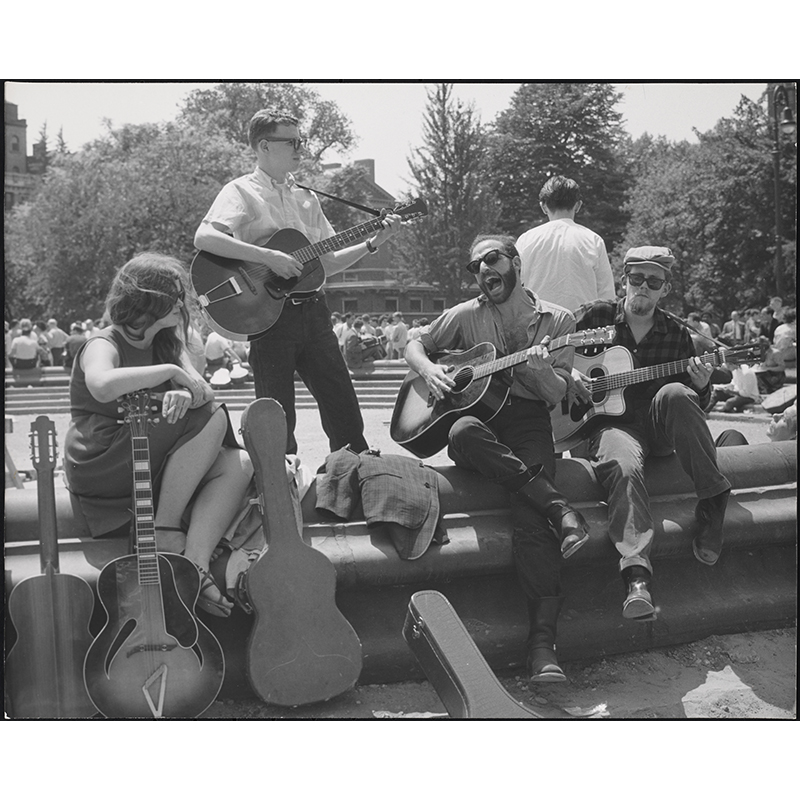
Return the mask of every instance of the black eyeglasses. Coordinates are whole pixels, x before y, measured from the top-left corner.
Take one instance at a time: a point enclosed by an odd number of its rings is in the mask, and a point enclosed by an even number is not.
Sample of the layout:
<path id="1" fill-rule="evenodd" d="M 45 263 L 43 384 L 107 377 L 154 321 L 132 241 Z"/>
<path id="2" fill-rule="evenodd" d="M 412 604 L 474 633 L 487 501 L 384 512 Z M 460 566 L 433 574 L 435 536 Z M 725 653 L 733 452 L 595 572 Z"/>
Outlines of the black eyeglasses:
<path id="1" fill-rule="evenodd" d="M 485 262 L 487 266 L 492 267 L 497 263 L 501 256 L 512 259 L 513 257 L 499 249 L 492 249 L 477 259 L 469 262 L 466 266 L 466 270 L 472 274 L 476 274 L 479 272 L 481 264 Z"/>
<path id="2" fill-rule="evenodd" d="M 629 273 L 626 274 L 628 282 L 634 287 L 638 287 L 646 282 L 648 288 L 654 291 L 660 290 L 667 281 L 666 279 L 660 279 L 653 277 L 647 277 L 641 273 Z"/>
<path id="3" fill-rule="evenodd" d="M 290 143 L 295 151 L 299 151 L 305 147 L 306 139 L 299 138 L 263 137 L 262 140 L 271 142 L 284 143 Z"/>

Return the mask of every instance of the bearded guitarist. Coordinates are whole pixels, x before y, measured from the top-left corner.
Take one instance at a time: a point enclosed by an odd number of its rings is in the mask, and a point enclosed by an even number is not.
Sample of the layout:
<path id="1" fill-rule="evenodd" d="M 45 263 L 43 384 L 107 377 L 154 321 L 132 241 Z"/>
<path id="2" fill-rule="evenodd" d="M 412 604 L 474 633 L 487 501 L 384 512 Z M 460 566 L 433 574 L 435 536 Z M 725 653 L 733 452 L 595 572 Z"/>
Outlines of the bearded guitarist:
<path id="1" fill-rule="evenodd" d="M 674 257 L 667 247 L 646 246 L 629 249 L 624 259 L 624 297 L 616 301 L 598 301 L 585 305 L 577 313 L 577 329 L 613 324 L 616 329 L 615 345 L 627 348 L 636 367 L 648 367 L 686 360 L 686 370 L 635 385 L 625 391 L 626 412 L 623 416 L 598 418 L 588 430 L 588 454 L 598 479 L 608 493 L 609 515 L 608 534 L 620 554 L 620 568 L 626 592 L 622 613 L 624 618 L 651 622 L 656 616 L 651 590 L 652 567 L 649 554 L 655 532 L 643 475 L 643 463 L 648 454 L 663 456 L 675 451 L 684 470 L 692 478 L 699 501 L 695 508 L 696 528 L 693 549 L 697 561 L 710 566 L 717 562 L 722 546 L 724 517 L 731 486 L 717 467 L 715 446 L 703 412 L 709 399 L 712 365 L 697 358 L 688 331 L 657 306 L 659 301 L 669 293 Z M 590 399 L 585 388 L 577 387 L 584 400 Z"/>
<path id="2" fill-rule="evenodd" d="M 504 235 L 481 235 L 473 242 L 466 270 L 474 275 L 481 296 L 454 306 L 431 324 L 429 331 L 407 345 L 405 356 L 410 367 L 424 379 L 433 397 L 441 401 L 456 387 L 445 366 L 430 359 L 438 351 L 470 348 L 484 342 L 492 343 L 500 353 L 509 354 L 530 349 L 527 360 L 513 368 L 508 400 L 487 423 L 468 413 L 455 421 L 449 432 L 448 454 L 458 466 L 477 472 L 511 492 L 514 527 L 513 550 L 518 576 L 527 599 L 530 622 L 527 664 L 530 678 L 541 683 L 567 680 L 554 655 L 557 618 L 564 600 L 560 584 L 560 561 L 576 552 L 589 538 L 583 517 L 569 506 L 566 499 L 553 484 L 555 459 L 549 408 L 563 399 L 572 365 L 574 350 L 571 346 L 550 354 L 545 343 L 574 331 L 574 317 L 568 310 L 542 301 L 520 284 L 520 259 L 512 238 Z"/>
<path id="3" fill-rule="evenodd" d="M 320 256 L 321 271 L 312 291 L 288 297 L 275 324 L 252 341 L 249 360 L 253 370 L 257 397 L 273 397 L 281 403 L 287 418 L 287 453 L 296 453 L 294 375 L 296 371 L 318 401 L 322 425 L 334 451 L 348 444 L 359 453 L 368 447 L 363 434 L 364 425 L 353 385 L 330 324 L 330 313 L 321 290 L 325 276 L 339 273 L 379 247 L 400 230 L 401 218 L 391 213 L 382 219 L 375 235 L 365 241 Z M 263 265 L 278 277 L 292 282 L 302 277 L 305 266 L 292 255 L 267 245 L 276 233 L 289 229 L 301 233 L 312 245 L 336 234 L 323 213 L 316 194 L 297 186 L 292 173 L 300 164 L 304 146 L 296 118 L 280 112 L 261 110 L 249 122 L 248 138 L 256 159 L 255 171 L 225 184 L 196 232 L 194 243 L 198 249 L 214 255 Z M 247 285 L 247 276 L 241 276 L 236 290 L 255 292 L 256 287 Z"/>

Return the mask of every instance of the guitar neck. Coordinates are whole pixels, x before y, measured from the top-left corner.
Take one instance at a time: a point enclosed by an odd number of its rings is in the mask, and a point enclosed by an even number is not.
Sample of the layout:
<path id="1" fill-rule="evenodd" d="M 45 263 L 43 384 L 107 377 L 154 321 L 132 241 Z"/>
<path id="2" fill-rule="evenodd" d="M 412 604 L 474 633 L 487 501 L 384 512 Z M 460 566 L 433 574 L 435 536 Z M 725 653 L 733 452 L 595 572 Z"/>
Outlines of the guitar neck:
<path id="1" fill-rule="evenodd" d="M 660 378 L 672 376 L 686 372 L 691 359 L 687 358 L 676 361 L 638 368 L 631 371 L 606 375 L 591 382 L 590 390 L 596 390 L 600 388 L 607 390 L 622 388 L 627 386 Z M 700 355 L 700 361 L 705 364 L 711 364 L 718 367 L 725 359 L 716 351 Z"/>
<path id="2" fill-rule="evenodd" d="M 132 436 L 134 517 L 140 585 L 160 585 L 160 576 L 154 524 L 155 512 L 151 475 L 149 441 L 147 436 Z"/>
<path id="3" fill-rule="evenodd" d="M 488 363 L 477 366 L 474 371 L 474 379 L 477 380 L 486 376 L 509 368 L 526 361 L 529 355 L 536 345 L 530 348 L 510 354 Z M 547 344 L 547 350 L 553 351 L 567 346 L 574 335 L 566 335 L 556 338 Z"/>
<path id="4" fill-rule="evenodd" d="M 374 219 L 348 229 L 329 238 L 313 244 L 309 244 L 291 253 L 293 257 L 303 264 L 307 263 L 324 254 L 335 251 L 352 244 L 358 243 L 370 234 L 383 228 L 381 219 Z"/>
<path id="5" fill-rule="evenodd" d="M 40 533 L 40 564 L 42 573 L 59 573 L 59 559 L 56 506 L 54 480 L 54 470 L 50 468 L 38 468 L 37 473 L 37 505 Z"/>

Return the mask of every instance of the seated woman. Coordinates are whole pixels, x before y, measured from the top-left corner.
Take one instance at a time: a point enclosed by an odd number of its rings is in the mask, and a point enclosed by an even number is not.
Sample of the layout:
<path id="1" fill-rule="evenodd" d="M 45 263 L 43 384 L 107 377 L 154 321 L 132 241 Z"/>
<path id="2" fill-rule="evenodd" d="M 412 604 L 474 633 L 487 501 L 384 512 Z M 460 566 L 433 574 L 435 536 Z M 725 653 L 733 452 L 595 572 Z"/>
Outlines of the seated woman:
<path id="1" fill-rule="evenodd" d="M 119 424 L 123 416 L 117 400 L 128 393 L 147 389 L 161 398 L 159 424 L 149 426 L 148 433 L 156 508 L 155 523 L 158 549 L 182 554 L 195 563 L 202 577 L 198 606 L 215 616 L 229 616 L 232 606 L 216 586 L 208 571 L 213 551 L 240 506 L 253 473 L 248 454 L 236 443 L 225 406 L 215 406 L 211 389 L 191 365 L 184 342 L 188 340 L 189 314 L 184 302 L 187 274 L 179 261 L 164 255 L 146 252 L 131 259 L 115 276 L 105 304 L 111 324 L 83 344 L 76 357 L 70 385 L 71 420 L 65 443 L 66 480 L 93 537 L 130 529 L 133 486 L 130 427 Z"/>

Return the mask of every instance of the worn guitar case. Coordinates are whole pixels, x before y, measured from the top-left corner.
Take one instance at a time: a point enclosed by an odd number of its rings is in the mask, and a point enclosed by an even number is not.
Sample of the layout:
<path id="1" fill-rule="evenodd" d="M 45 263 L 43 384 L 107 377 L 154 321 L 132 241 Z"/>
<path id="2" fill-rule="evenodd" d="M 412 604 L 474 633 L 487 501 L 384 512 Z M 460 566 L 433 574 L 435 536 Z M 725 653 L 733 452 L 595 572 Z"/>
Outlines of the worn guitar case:
<path id="1" fill-rule="evenodd" d="M 410 599 L 403 629 L 403 636 L 452 719 L 574 719 L 578 716 L 585 717 L 601 716 L 597 709 L 575 714 L 559 708 L 533 709 L 514 699 L 500 683 L 447 598 L 437 591 L 427 590 L 415 593 Z"/>
<path id="2" fill-rule="evenodd" d="M 334 566 L 324 554 L 308 546 L 302 539 L 288 482 L 285 456 L 286 422 L 282 407 L 275 399 L 259 398 L 244 410 L 241 422 L 244 441 L 253 463 L 268 547 L 246 573 L 246 595 L 255 615 L 255 621 L 246 648 L 246 668 L 249 681 L 255 693 L 265 702 L 281 706 L 303 705 L 327 700 L 353 688 L 360 674 L 362 665 L 361 643 L 355 631 L 335 603 L 336 573 Z"/>

